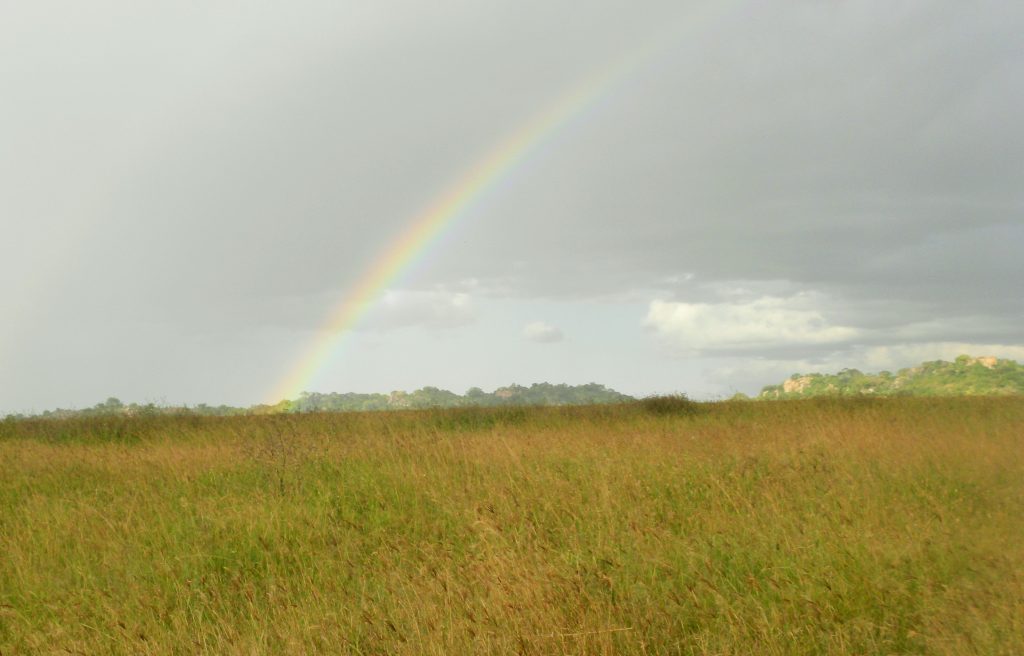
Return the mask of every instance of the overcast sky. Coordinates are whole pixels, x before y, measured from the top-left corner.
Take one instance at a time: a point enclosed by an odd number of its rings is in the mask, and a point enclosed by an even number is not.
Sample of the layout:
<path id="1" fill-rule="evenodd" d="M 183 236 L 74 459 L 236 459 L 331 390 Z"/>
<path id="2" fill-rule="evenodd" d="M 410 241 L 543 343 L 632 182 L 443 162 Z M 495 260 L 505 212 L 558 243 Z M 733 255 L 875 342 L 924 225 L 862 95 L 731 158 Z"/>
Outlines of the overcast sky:
<path id="1" fill-rule="evenodd" d="M 458 391 L 516 383 L 596 381 L 630 394 L 681 391 L 704 399 L 755 391 L 796 371 L 894 368 L 963 352 L 1024 360 L 1024 2 L 572 2 L 560 0 L 224 3 L 212 2 L 40 2 L 0 3 L 0 413 L 86 406 L 114 395 L 128 402 L 251 404 L 266 400 L 363 273 L 412 219 L 502 141 L 581 82 L 657 42 L 657 50 L 539 148 L 458 221 L 383 296 L 310 385 L 314 391 L 387 391 L 433 385 Z"/>

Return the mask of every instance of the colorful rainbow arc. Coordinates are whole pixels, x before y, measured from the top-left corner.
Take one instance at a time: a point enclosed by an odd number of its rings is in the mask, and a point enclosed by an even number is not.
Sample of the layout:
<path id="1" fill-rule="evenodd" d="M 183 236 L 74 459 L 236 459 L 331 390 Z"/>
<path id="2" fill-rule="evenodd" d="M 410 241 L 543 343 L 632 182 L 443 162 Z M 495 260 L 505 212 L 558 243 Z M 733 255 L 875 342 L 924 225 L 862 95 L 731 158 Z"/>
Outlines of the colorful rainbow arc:
<path id="1" fill-rule="evenodd" d="M 581 116 L 629 74 L 650 58 L 659 47 L 661 42 L 652 43 L 591 78 L 565 95 L 545 112 L 514 133 L 472 168 L 447 192 L 414 218 L 407 227 L 382 253 L 332 312 L 305 354 L 290 372 L 277 386 L 269 399 L 270 403 L 295 398 L 307 387 L 356 324 L 363 318 L 383 292 L 414 264 L 440 234 L 468 212 L 483 196 L 527 160 L 530 156 L 574 119 Z"/>

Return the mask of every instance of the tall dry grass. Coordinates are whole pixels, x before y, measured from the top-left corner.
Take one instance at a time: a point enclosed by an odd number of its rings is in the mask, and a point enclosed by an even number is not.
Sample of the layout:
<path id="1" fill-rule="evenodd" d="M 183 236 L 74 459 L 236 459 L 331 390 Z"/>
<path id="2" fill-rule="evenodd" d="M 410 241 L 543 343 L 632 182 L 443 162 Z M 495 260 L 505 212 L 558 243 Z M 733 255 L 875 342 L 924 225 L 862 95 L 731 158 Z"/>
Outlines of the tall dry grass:
<path id="1" fill-rule="evenodd" d="M 342 653 L 368 654 L 559 653 L 584 654 L 1016 654 L 1024 641 L 1024 399 L 973 399 L 728 403 L 686 405 L 511 409 L 221 418 L 160 417 L 0 423 L 0 654 L 271 654 Z"/>

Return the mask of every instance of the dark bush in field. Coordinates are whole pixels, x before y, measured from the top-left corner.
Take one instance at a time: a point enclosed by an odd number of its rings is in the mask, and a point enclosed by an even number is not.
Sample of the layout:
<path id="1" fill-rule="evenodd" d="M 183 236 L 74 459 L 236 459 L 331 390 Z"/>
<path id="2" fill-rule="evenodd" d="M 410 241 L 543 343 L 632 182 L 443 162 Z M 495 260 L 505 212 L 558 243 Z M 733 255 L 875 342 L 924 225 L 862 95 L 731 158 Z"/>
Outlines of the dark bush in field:
<path id="1" fill-rule="evenodd" d="M 695 415 L 703 412 L 705 408 L 701 403 L 691 400 L 684 394 L 674 394 L 672 395 L 659 395 L 646 397 L 639 402 L 640 406 L 648 413 L 658 415 Z"/>

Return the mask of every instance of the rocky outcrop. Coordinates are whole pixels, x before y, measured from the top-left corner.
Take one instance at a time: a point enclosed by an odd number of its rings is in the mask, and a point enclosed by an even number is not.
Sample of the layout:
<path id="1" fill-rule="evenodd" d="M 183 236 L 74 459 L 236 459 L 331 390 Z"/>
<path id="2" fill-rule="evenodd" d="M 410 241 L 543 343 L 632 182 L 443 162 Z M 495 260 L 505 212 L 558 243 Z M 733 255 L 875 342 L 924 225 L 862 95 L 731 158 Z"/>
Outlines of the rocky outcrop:
<path id="1" fill-rule="evenodd" d="M 804 391 L 810 384 L 812 380 L 812 376 L 800 376 L 800 377 L 788 379 L 783 384 L 783 393 L 799 393 Z"/>

